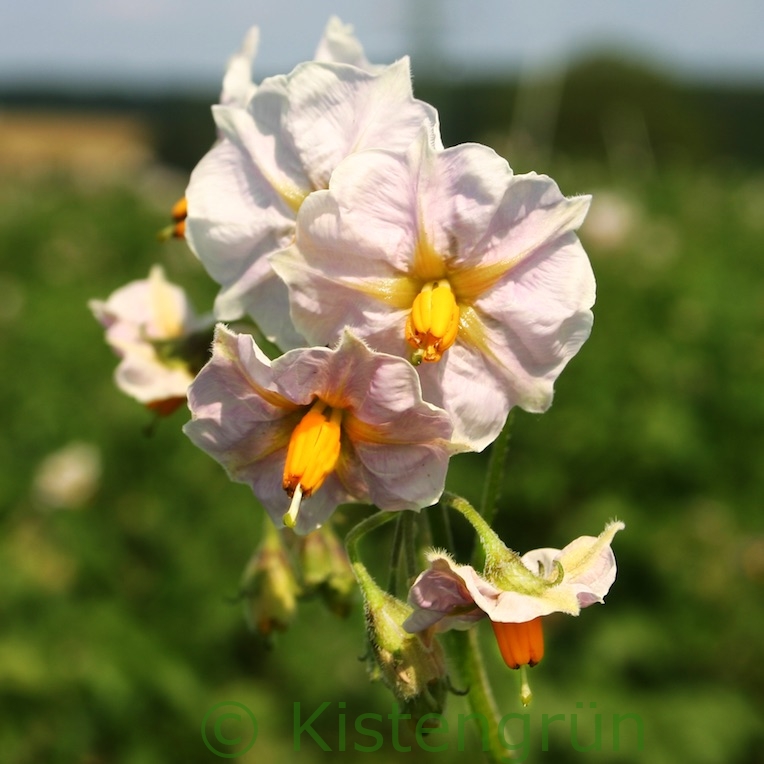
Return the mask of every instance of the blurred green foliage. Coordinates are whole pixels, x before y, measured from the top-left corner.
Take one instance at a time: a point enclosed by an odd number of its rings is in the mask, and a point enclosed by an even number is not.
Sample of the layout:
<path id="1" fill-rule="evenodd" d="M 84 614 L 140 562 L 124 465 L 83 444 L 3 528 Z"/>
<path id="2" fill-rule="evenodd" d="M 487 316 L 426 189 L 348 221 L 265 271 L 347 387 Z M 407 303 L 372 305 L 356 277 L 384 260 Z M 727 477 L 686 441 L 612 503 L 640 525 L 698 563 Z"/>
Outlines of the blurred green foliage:
<path id="1" fill-rule="evenodd" d="M 353 721 L 360 713 L 390 714 L 391 696 L 366 680 L 361 604 L 343 621 L 314 601 L 302 603 L 296 623 L 269 647 L 248 631 L 238 597 L 239 577 L 259 539 L 262 512 L 246 487 L 229 483 L 220 468 L 180 434 L 184 411 L 155 424 L 139 405 L 123 397 L 110 383 L 115 361 L 85 303 L 147 273 L 152 262 L 163 261 L 170 279 L 186 285 L 200 310 L 208 308 L 215 289 L 182 243 L 159 244 L 154 237 L 184 184 L 151 171 L 120 181 L 47 174 L 0 178 L 0 403 L 5 414 L 0 432 L 0 564 L 4 573 L 0 607 L 0 760 L 13 763 L 214 762 L 199 729 L 207 710 L 224 700 L 245 704 L 259 720 L 259 739 L 242 762 L 368 760 L 353 751 Z M 516 550 L 563 545 L 580 534 L 597 534 L 612 516 L 628 526 L 614 541 L 620 573 L 604 607 L 591 607 L 578 618 L 550 617 L 546 626 L 547 656 L 531 674 L 533 691 L 527 761 L 543 758 L 542 715 L 565 714 L 565 719 L 549 725 L 548 748 L 557 763 L 585 761 L 720 764 L 758 764 L 764 749 L 764 514 L 764 280 L 760 263 L 764 238 L 764 175 L 719 164 L 670 164 L 644 144 L 634 154 L 628 133 L 616 135 L 608 164 L 546 153 L 546 166 L 566 193 L 593 192 L 595 202 L 581 235 L 599 279 L 594 334 L 557 383 L 555 405 L 544 416 L 516 415 L 496 528 Z M 103 471 L 92 492 L 57 508 L 39 487 L 41 465 L 50 454 L 78 441 L 97 448 Z M 489 630 L 484 630 L 489 669 L 502 713 L 520 713 L 517 676 L 500 663 Z M 455 457 L 449 479 L 450 488 L 477 502 L 488 454 Z M 303 721 L 326 700 L 332 704 L 313 726 L 335 752 L 326 754 L 305 734 L 300 752 L 293 751 L 293 703 L 300 702 Z M 453 729 L 431 742 L 448 745 L 438 760 L 461 761 L 454 729 L 466 702 L 454 695 L 446 712 Z M 612 719 L 614 714 L 638 714 L 643 724 L 643 747 L 625 721 L 619 751 L 613 750 Z M 571 715 L 577 714 L 580 747 L 595 740 L 596 714 L 602 715 L 601 752 L 576 752 L 571 742 Z M 374 570 L 383 577 L 389 533 L 365 544 Z M 533 154 L 513 155 L 512 143 L 496 147 L 521 169 L 531 169 Z M 469 554 L 470 530 L 453 517 L 459 555 Z M 341 712 L 347 715 L 349 751 L 337 753 Z M 388 735 L 377 761 L 398 760 Z M 480 751 L 475 734 L 465 740 L 468 753 Z M 343 527 L 363 514 L 352 508 Z"/>

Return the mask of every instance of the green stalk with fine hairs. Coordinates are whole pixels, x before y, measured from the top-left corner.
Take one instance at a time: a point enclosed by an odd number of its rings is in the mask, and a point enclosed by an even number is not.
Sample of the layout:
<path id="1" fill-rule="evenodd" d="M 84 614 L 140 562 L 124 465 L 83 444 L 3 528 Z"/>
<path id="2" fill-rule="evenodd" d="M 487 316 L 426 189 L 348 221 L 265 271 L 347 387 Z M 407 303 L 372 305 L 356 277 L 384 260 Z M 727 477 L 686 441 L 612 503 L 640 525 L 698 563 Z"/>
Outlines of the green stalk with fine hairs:
<path id="1" fill-rule="evenodd" d="M 456 662 L 461 680 L 468 688 L 467 698 L 472 712 L 487 720 L 489 749 L 483 753 L 491 764 L 506 763 L 510 748 L 505 748 L 500 742 L 498 732 L 501 715 L 495 700 L 488 678 L 479 641 L 477 628 L 473 627 L 465 632 L 451 632 L 449 642 L 449 653 Z M 506 746 L 512 746 L 511 742 L 507 737 L 505 728 L 503 739 Z"/>

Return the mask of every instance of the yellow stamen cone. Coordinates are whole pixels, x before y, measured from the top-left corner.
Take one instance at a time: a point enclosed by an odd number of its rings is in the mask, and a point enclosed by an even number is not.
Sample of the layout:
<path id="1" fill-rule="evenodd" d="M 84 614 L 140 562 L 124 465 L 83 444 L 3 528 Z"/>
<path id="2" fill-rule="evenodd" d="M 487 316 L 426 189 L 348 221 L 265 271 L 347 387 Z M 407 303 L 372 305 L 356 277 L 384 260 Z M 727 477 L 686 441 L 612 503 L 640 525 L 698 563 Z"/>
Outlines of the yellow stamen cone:
<path id="1" fill-rule="evenodd" d="M 509 668 L 516 669 L 524 665 L 533 666 L 540 662 L 544 654 L 543 630 L 540 617 L 527 622 L 519 623 L 507 623 L 491 622 L 503 659 Z"/>
<path id="2" fill-rule="evenodd" d="M 322 402 L 318 401 L 302 419 L 292 433 L 289 442 L 283 476 L 283 488 L 292 499 L 289 511 L 284 517 L 284 523 L 289 527 L 294 527 L 302 500 L 318 490 L 325 480 L 334 470 L 339 459 L 341 447 L 341 429 L 342 409 L 330 409 Z"/>
<path id="3" fill-rule="evenodd" d="M 185 196 L 179 199 L 173 206 L 171 210 L 171 216 L 174 221 L 184 221 L 187 216 L 187 200 Z"/>
<path id="4" fill-rule="evenodd" d="M 415 350 L 411 361 L 417 364 L 423 362 L 436 362 L 440 360 L 444 352 L 454 344 L 459 328 L 460 310 L 449 282 L 445 279 L 426 283 L 414 300 L 405 331 L 407 341 Z"/>
<path id="5" fill-rule="evenodd" d="M 173 206 L 171 210 L 171 216 L 174 223 L 164 228 L 158 232 L 157 237 L 160 241 L 165 241 L 171 238 L 185 239 L 185 222 L 187 215 L 187 201 L 186 197 L 181 197 Z"/>

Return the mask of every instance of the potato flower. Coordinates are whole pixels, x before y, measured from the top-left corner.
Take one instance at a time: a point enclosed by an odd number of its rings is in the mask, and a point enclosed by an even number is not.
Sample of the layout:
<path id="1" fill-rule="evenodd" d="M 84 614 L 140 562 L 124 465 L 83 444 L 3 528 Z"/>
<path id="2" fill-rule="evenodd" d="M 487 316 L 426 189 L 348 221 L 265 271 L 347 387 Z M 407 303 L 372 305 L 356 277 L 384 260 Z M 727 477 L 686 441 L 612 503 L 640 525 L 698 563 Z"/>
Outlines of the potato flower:
<path id="1" fill-rule="evenodd" d="M 257 88 L 252 78 L 252 68 L 259 44 L 259 30 L 258 26 L 252 26 L 246 33 L 239 50 L 229 59 L 224 76 L 220 96 L 219 103 L 228 106 L 238 106 L 244 109 Z"/>
<path id="2" fill-rule="evenodd" d="M 252 67 L 259 45 L 259 28 L 253 25 L 246 33 L 239 50 L 229 59 L 224 76 L 219 101 L 221 105 L 245 108 L 257 89 L 252 76 Z M 327 23 L 313 59 L 319 61 L 349 64 L 370 71 L 382 68 L 371 64 L 365 56 L 362 46 L 353 33 L 353 26 L 344 24 L 337 16 L 332 16 Z"/>
<path id="3" fill-rule="evenodd" d="M 441 631 L 452 628 L 467 628 L 480 619 L 489 616 L 503 658 L 510 668 L 536 664 L 543 658 L 544 648 L 541 618 L 554 612 L 578 615 L 581 609 L 595 603 L 602 603 L 616 577 L 616 563 L 611 547 L 612 538 L 625 524 L 617 521 L 609 523 L 599 537 L 581 536 L 561 550 L 546 548 L 531 551 L 520 557 L 499 543 L 487 554 L 485 570 L 481 576 L 471 565 L 459 565 L 445 553 L 433 551 L 426 556 L 430 567 L 417 578 L 409 593 L 409 603 L 416 609 L 403 626 L 412 633 L 430 630 Z"/>
<path id="4" fill-rule="evenodd" d="M 259 28 L 253 25 L 247 32 L 239 50 L 229 59 L 224 76 L 219 101 L 220 105 L 245 109 L 257 89 L 252 74 L 252 68 L 259 44 Z M 327 24 L 314 56 L 314 60 L 351 64 L 369 71 L 379 68 L 369 63 L 358 40 L 353 34 L 352 26 L 343 24 L 339 18 L 332 16 Z M 187 210 L 187 200 L 185 196 L 176 202 L 171 211 L 173 223 L 159 233 L 159 239 L 177 238 L 185 238 Z M 218 128 L 217 135 L 218 141 L 226 141 L 224 133 Z"/>
<path id="5" fill-rule="evenodd" d="M 376 71 L 385 67 L 371 64 L 366 57 L 362 46 L 354 34 L 352 25 L 345 25 L 337 16 L 331 16 L 327 24 L 314 56 L 315 61 L 333 62 L 349 64 L 368 71 Z"/>
<path id="6" fill-rule="evenodd" d="M 442 492 L 450 454 L 451 423 L 445 411 L 423 401 L 418 378 L 412 367 L 403 359 L 374 352 L 349 332 L 343 333 L 336 348 L 317 347 L 293 350 L 270 362 L 249 335 L 238 335 L 218 324 L 211 359 L 188 390 L 192 420 L 183 429 L 190 439 L 224 466 L 233 481 L 247 483 L 278 526 L 287 525 L 303 535 L 319 527 L 340 503 L 369 501 L 384 510 L 418 509 L 436 502 Z"/>
<path id="7" fill-rule="evenodd" d="M 575 232 L 585 216 L 590 200 L 587 196 L 565 198 L 551 178 L 533 173 L 514 176 L 507 162 L 486 146 L 467 144 L 437 151 L 427 128 L 407 151 L 371 150 L 348 157 L 334 172 L 328 190 L 313 193 L 301 206 L 295 245 L 269 259 L 289 288 L 292 317 L 298 331 L 314 344 L 332 343 L 346 324 L 377 350 L 411 358 L 419 367 L 425 399 L 449 411 L 454 421 L 454 440 L 480 451 L 498 435 L 512 405 L 540 413 L 551 405 L 554 380 L 589 335 L 596 287 L 591 266 Z"/>
<path id="8" fill-rule="evenodd" d="M 183 289 L 167 281 L 162 267 L 156 264 L 151 270 L 148 279 L 136 280 L 118 289 L 105 301 L 91 300 L 89 306 L 95 317 L 105 327 L 105 339 L 121 360 L 115 372 L 115 384 L 126 394 L 161 414 L 170 413 L 185 402 L 187 388 L 206 360 L 211 330 L 211 319 L 196 315 Z"/>
<path id="9" fill-rule="evenodd" d="M 220 96 L 219 103 L 226 106 L 244 108 L 256 90 L 256 86 L 252 77 L 252 67 L 259 43 L 259 30 L 258 26 L 253 26 L 247 32 L 240 48 L 235 54 L 230 57 L 223 80 Z M 158 233 L 158 238 L 163 241 L 171 238 L 184 239 L 186 231 L 186 220 L 188 213 L 187 197 L 183 196 L 174 203 L 170 215 L 173 222 Z M 218 140 L 224 140 L 224 136 L 218 131 Z"/>
<path id="10" fill-rule="evenodd" d="M 189 214 L 185 222 L 185 238 L 214 280 L 222 287 L 215 304 L 215 315 L 222 320 L 232 320 L 249 313 L 268 337 L 284 349 L 306 344 L 291 324 L 286 288 L 273 272 L 266 257 L 294 242 L 296 214 L 304 200 L 315 190 L 327 188 L 332 171 L 347 155 L 374 147 L 404 150 L 416 136 L 424 121 L 436 132 L 437 117 L 434 108 L 413 98 L 408 58 L 403 59 L 389 66 L 371 71 L 345 63 L 318 61 L 302 63 L 289 74 L 267 78 L 257 88 L 246 107 L 219 105 L 212 110 L 221 139 L 194 169 L 186 193 Z"/>

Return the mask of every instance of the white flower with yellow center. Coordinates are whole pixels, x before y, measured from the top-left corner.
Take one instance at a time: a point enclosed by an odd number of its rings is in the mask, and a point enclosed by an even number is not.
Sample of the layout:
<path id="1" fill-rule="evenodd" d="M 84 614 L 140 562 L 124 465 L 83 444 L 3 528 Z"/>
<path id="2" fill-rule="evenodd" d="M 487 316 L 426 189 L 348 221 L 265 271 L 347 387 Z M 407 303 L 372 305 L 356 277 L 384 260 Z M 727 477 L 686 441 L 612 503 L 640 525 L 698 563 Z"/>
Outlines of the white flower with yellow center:
<path id="1" fill-rule="evenodd" d="M 465 629 L 486 616 L 490 619 L 502 655 L 509 668 L 538 664 L 545 653 L 541 618 L 557 611 L 577 616 L 581 609 L 602 602 L 616 579 L 616 562 L 611 546 L 615 534 L 624 528 L 623 522 L 615 521 L 608 524 L 598 537 L 583 536 L 576 539 L 561 550 L 548 548 L 532 550 L 521 557 L 504 546 L 496 535 L 486 528 L 482 540 L 486 547 L 486 567 L 481 575 L 470 565 L 459 565 L 447 554 L 435 551 L 426 554 L 430 567 L 417 578 L 409 593 L 409 603 L 416 608 L 403 627 L 413 633 L 429 630 L 442 631 L 453 628 Z"/>
<path id="2" fill-rule="evenodd" d="M 235 335 L 221 324 L 217 327 L 212 359 L 201 371 L 188 392 L 192 419 L 183 429 L 190 439 L 224 466 L 232 480 L 248 484 L 279 527 L 283 524 L 305 534 L 320 526 L 340 503 L 353 502 L 372 503 L 384 510 L 418 509 L 433 504 L 441 495 L 451 453 L 451 424 L 446 412 L 422 400 L 419 381 L 413 368 L 403 359 L 374 352 L 347 331 L 334 349 L 320 347 L 291 350 L 271 363 L 249 335 Z"/>
<path id="3" fill-rule="evenodd" d="M 296 244 L 269 259 L 289 288 L 294 326 L 313 344 L 332 343 L 346 324 L 377 350 L 407 357 L 418 365 L 425 399 L 445 408 L 453 417 L 455 441 L 480 451 L 498 435 L 512 405 L 540 413 L 551 405 L 554 380 L 589 335 L 596 287 L 590 263 L 575 233 L 589 208 L 589 196 L 565 198 L 551 178 L 536 174 L 514 175 L 506 161 L 485 146 L 469 143 L 438 152 L 427 128 L 406 152 L 372 150 L 350 156 L 334 171 L 328 190 L 312 194 L 300 208 Z"/>
<path id="4" fill-rule="evenodd" d="M 118 289 L 106 301 L 90 300 L 89 306 L 95 317 L 105 328 L 106 341 L 121 359 L 115 373 L 115 384 L 128 395 L 161 414 L 170 413 L 185 402 L 187 388 L 204 362 L 203 358 L 209 343 L 210 319 L 196 315 L 183 289 L 167 281 L 162 266 L 154 265 L 151 270 L 148 279 L 136 280 Z"/>
<path id="5" fill-rule="evenodd" d="M 266 257 L 294 242 L 296 214 L 304 200 L 314 191 L 326 188 L 334 168 L 349 154 L 375 147 L 403 150 L 412 142 L 424 121 L 436 132 L 437 118 L 434 108 L 413 98 L 408 58 L 385 67 L 371 67 L 347 28 L 331 21 L 317 53 L 322 60 L 302 63 L 289 74 L 270 77 L 259 84 L 244 108 L 239 104 L 219 104 L 212 109 L 220 140 L 194 169 L 187 190 L 188 216 L 185 222 L 185 238 L 214 280 L 222 287 L 215 304 L 215 315 L 222 320 L 233 320 L 249 313 L 268 337 L 284 349 L 306 344 L 291 325 L 286 288 L 273 273 Z"/>

